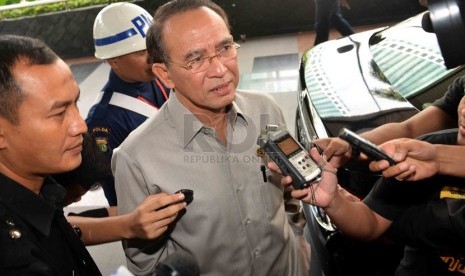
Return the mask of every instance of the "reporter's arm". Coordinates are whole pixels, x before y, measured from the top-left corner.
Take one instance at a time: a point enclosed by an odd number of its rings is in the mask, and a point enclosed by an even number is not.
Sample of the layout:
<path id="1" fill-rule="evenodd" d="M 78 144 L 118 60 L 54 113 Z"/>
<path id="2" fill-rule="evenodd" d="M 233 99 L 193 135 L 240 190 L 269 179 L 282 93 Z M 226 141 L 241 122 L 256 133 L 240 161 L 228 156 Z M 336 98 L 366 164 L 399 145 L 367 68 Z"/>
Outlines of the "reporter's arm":
<path id="1" fill-rule="evenodd" d="M 100 218 L 85 217 L 75 216 L 71 216 L 67 217 L 68 222 L 73 226 L 77 226 L 81 229 L 82 236 L 81 238 L 85 245 L 92 245 L 106 243 L 128 238 L 131 237 L 127 226 L 126 228 L 127 223 L 121 222 L 126 219 L 128 215 L 123 215 L 119 216 L 116 216 Z"/>
<path id="2" fill-rule="evenodd" d="M 424 134 L 450 127 L 455 127 L 455 121 L 445 112 L 441 109 L 435 106 L 431 106 L 406 120 L 402 122 L 385 124 L 366 132 L 361 133 L 360 135 L 371 142 L 378 145 L 393 139 L 402 138 L 415 138 Z M 326 138 L 318 139 L 313 142 L 323 149 L 323 153 L 331 164 L 338 168 L 344 166 L 352 156 L 352 149 L 348 142 L 336 137 L 331 138 Z M 423 122 L 429 122 L 426 124 Z"/>
<path id="3" fill-rule="evenodd" d="M 441 174 L 461 177 L 465 177 L 465 170 L 462 168 L 465 163 L 465 146 L 459 145 L 454 146 L 452 145 L 441 145 L 439 144 L 434 146 L 436 153 L 436 161 L 439 165 L 438 173 Z"/>
<path id="4" fill-rule="evenodd" d="M 435 106 L 430 106 L 405 121 L 397 123 L 388 123 L 380 126 L 372 130 L 362 133 L 361 136 L 370 141 L 378 145 L 390 140 L 401 138 L 415 138 L 427 133 L 430 133 L 442 129 L 456 127 L 456 120 L 454 120 L 445 112 L 441 109 Z"/>
<path id="5" fill-rule="evenodd" d="M 172 204 L 183 199 L 185 195 L 181 194 L 169 195 L 163 193 L 149 196 L 133 211 L 129 213 L 121 215 L 99 218 L 95 218 L 75 216 L 69 216 L 67 218 L 71 225 L 79 227 L 82 233 L 82 240 L 87 245 L 91 245 L 104 243 L 133 238 L 148 239 L 153 239 L 158 237 L 166 231 L 168 226 L 176 217 L 179 211 L 185 208 L 185 203 Z"/>
<path id="6" fill-rule="evenodd" d="M 325 212 L 331 219 L 332 223 L 334 223 L 340 231 L 346 235 L 365 240 L 372 240 L 378 238 L 386 232 L 392 222 L 382 217 L 373 211 L 365 204 L 361 201 L 354 201 L 349 199 L 341 193 L 338 193 L 333 200 L 330 205 L 324 208 Z"/>
<path id="7" fill-rule="evenodd" d="M 358 238 L 368 240 L 377 238 L 384 233 L 389 226 L 391 222 L 378 215 L 370 209 L 363 202 L 355 201 L 340 191 L 337 181 L 336 170 L 320 156 L 316 149 L 312 149 L 311 153 L 316 162 L 321 164 L 323 171 L 321 180 L 312 184 L 310 187 L 299 190 L 293 190 L 291 194 L 294 198 L 302 200 L 305 203 L 311 204 L 323 208 L 330 218 L 333 223 L 343 232 L 348 235 Z M 282 178 L 281 184 L 285 186 L 289 186 L 293 180 L 288 176 Z M 270 169 L 277 171 L 277 166 L 273 163 L 269 164 Z"/>
<path id="8" fill-rule="evenodd" d="M 391 166 L 385 161 L 374 161 L 370 163 L 370 169 L 375 172 L 382 171 L 384 177 L 395 177 L 402 180 L 415 181 L 430 177 L 435 174 L 441 174 L 461 177 L 465 177 L 465 171 L 462 169 L 465 162 L 465 146 L 456 145 L 431 144 L 426 142 L 413 139 L 396 139 L 383 144 L 379 147 L 381 148 L 400 162 L 396 166 Z"/>

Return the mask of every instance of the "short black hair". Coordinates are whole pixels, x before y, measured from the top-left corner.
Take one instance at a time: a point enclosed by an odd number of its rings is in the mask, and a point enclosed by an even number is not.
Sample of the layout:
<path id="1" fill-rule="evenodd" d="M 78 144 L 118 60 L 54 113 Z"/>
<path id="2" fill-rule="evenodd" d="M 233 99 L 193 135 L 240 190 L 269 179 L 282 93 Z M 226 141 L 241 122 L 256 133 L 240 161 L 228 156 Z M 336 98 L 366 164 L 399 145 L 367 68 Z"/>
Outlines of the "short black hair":
<path id="1" fill-rule="evenodd" d="M 175 0 L 168 2 L 158 8 L 155 12 L 153 21 L 147 33 L 146 41 L 147 51 L 151 62 L 162 63 L 166 63 L 170 61 L 167 53 L 162 34 L 162 31 L 168 19 L 175 15 L 200 8 L 205 7 L 210 9 L 219 15 L 224 21 L 229 30 L 230 30 L 229 20 L 227 15 L 223 8 L 209 0 Z"/>
<path id="2" fill-rule="evenodd" d="M 24 100 L 25 94 L 21 87 L 15 79 L 12 72 L 13 72 L 15 66 L 20 62 L 25 62 L 31 65 L 43 65 L 55 63 L 59 58 L 55 52 L 48 47 L 45 43 L 38 39 L 23 36 L 11 35 L 0 35 L 0 116 L 6 119 L 12 123 L 17 125 L 19 118 L 18 113 L 18 109 L 23 100 Z"/>

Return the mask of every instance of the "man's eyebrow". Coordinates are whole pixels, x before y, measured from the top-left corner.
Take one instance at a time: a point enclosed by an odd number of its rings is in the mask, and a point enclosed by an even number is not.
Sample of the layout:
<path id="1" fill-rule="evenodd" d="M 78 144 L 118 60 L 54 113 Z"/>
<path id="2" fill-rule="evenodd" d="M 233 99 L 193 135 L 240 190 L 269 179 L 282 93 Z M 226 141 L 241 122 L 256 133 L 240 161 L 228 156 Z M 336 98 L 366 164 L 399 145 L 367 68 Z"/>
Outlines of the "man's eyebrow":
<path id="1" fill-rule="evenodd" d="M 185 57 L 184 55 L 184 60 L 188 61 L 189 60 L 194 57 L 200 56 L 206 52 L 206 50 L 204 49 L 193 49 L 186 53 Z"/>
<path id="2" fill-rule="evenodd" d="M 224 39 L 217 45 L 219 46 L 223 46 L 225 45 L 234 43 L 233 37 L 231 36 L 229 37 Z"/>
<path id="3" fill-rule="evenodd" d="M 51 108 L 51 110 L 62 108 L 70 105 L 75 103 L 79 100 L 80 96 L 80 89 L 77 96 L 74 100 L 58 101 L 54 102 Z"/>
<path id="4" fill-rule="evenodd" d="M 74 102 L 72 101 L 57 101 L 52 105 L 51 110 L 59 109 L 70 105 Z"/>
<path id="5" fill-rule="evenodd" d="M 199 56 L 203 54 L 205 54 L 206 50 L 207 49 L 201 48 L 197 49 L 194 49 L 190 51 L 184 56 L 184 60 L 189 60 L 193 57 Z M 225 45 L 233 43 L 234 41 L 232 37 L 232 36 L 222 40 L 214 47 L 219 48 L 220 48 Z"/>

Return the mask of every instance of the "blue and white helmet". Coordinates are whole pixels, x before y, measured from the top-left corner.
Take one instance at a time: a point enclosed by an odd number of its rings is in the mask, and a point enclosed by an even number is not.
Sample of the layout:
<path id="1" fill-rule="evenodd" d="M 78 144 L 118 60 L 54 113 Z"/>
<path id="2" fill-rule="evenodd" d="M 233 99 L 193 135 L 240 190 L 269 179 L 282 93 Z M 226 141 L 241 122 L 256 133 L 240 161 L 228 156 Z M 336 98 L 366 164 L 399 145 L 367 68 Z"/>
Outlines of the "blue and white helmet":
<path id="1" fill-rule="evenodd" d="M 135 4 L 123 2 L 109 4 L 99 12 L 94 22 L 93 30 L 93 34 L 95 50 L 95 56 L 100 59 L 107 59 L 116 57 L 146 49 L 146 33 L 153 19 L 153 18 L 146 10 Z"/>

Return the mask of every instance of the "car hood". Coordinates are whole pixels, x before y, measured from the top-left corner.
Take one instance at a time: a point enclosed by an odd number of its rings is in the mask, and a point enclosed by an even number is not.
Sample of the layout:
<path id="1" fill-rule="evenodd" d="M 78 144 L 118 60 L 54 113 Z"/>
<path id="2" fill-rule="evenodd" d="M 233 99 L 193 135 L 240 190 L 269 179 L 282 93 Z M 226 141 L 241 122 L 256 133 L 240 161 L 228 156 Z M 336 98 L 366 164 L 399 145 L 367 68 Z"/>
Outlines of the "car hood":
<path id="1" fill-rule="evenodd" d="M 318 45 L 307 51 L 304 55 L 304 74 L 307 90 L 312 102 L 321 118 L 359 117 L 395 109 L 408 109 L 413 107 L 386 79 L 373 60 L 369 50 L 369 38 L 384 28 L 379 28 L 336 40 L 332 40 Z"/>

